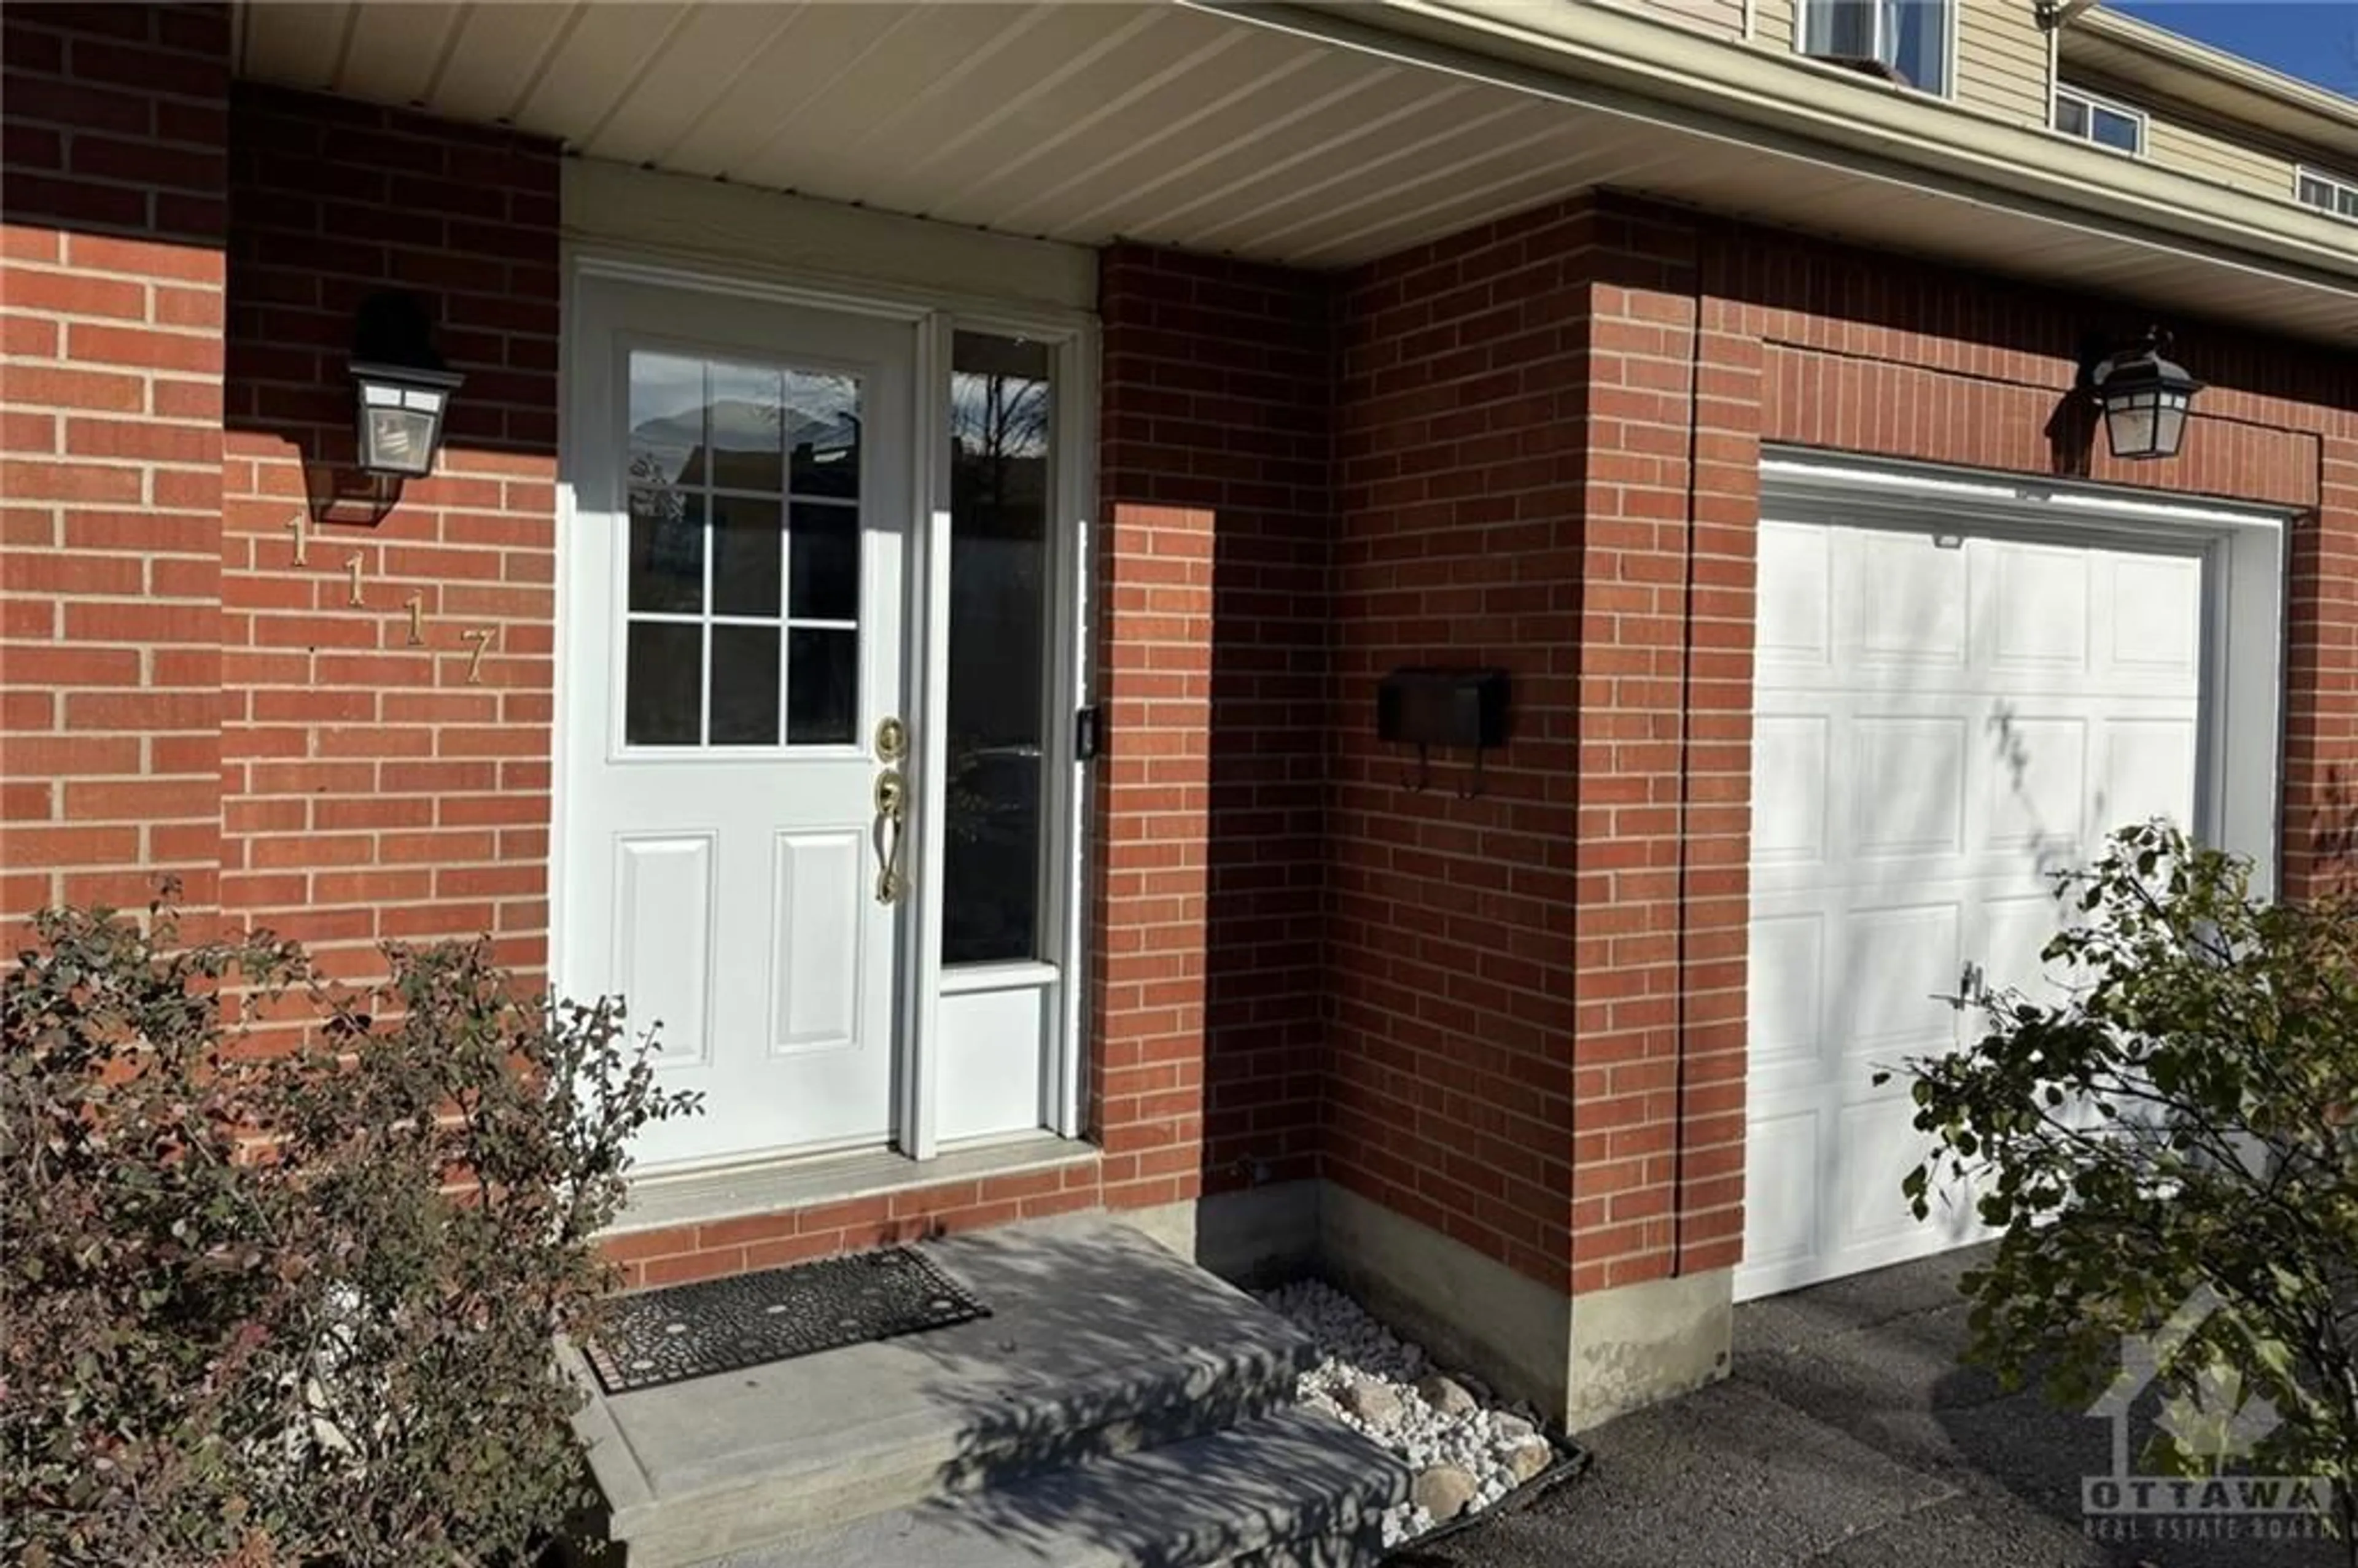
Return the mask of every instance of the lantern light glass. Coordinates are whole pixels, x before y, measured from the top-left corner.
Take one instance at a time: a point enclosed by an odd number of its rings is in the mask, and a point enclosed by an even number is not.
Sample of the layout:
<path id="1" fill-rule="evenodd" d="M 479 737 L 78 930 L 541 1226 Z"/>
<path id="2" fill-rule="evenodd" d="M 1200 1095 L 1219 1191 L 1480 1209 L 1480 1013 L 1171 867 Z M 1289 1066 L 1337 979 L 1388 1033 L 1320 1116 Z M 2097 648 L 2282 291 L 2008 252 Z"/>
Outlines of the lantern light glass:
<path id="1" fill-rule="evenodd" d="M 369 471 L 402 477 L 420 477 L 429 474 L 439 445 L 449 396 L 463 378 L 449 371 L 356 362 L 351 366 L 358 395 L 358 456 L 360 466 Z"/>
<path id="2" fill-rule="evenodd" d="M 2176 457 L 2182 446 L 2193 397 L 2203 385 L 2161 354 L 2164 340 L 2158 330 L 2140 347 L 2116 352 L 2094 365 L 2087 376 L 2088 390 L 2103 408 L 2109 446 L 2116 458 L 2133 461 Z"/>

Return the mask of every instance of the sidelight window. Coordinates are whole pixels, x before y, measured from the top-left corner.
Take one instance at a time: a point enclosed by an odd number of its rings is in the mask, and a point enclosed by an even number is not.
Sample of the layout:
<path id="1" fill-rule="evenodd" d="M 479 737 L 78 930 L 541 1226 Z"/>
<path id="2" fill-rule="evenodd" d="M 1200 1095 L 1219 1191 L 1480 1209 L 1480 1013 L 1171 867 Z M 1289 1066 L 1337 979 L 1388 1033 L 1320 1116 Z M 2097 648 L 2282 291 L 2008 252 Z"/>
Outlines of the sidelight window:
<path id="1" fill-rule="evenodd" d="M 1054 398 L 1051 348 L 1039 341 L 960 330 L 953 339 L 948 453 L 953 542 L 950 559 L 943 962 L 954 965 L 1053 958 L 1044 946 L 1047 767 L 1053 621 L 1050 611 Z"/>

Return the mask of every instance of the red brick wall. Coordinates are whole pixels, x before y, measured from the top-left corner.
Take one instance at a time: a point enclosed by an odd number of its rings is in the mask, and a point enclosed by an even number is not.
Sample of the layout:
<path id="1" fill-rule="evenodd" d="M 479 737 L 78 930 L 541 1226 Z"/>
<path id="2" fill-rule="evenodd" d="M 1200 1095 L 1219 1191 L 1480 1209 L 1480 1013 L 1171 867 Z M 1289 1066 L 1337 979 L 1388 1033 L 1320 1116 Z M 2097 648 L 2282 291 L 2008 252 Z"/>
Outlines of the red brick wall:
<path id="1" fill-rule="evenodd" d="M 2320 508 L 2295 534 L 2285 860 L 2294 892 L 2349 875 L 2358 783 L 2358 390 L 2347 364 L 2319 351 L 2184 323 L 2178 348 L 2212 384 L 2180 460 L 2117 463 L 2068 399 L 2084 336 L 2142 328 L 2147 311 L 2034 290 L 1608 196 L 1544 209 L 1379 263 L 1347 281 L 1341 331 L 1329 968 L 1335 1018 L 1323 1167 L 1329 1176 L 1541 1279 L 1581 1292 L 1733 1264 L 1741 1249 L 1752 591 L 1763 440 Z M 1454 762 L 1422 795 L 1398 787 L 1404 761 L 1372 741 L 1372 683 L 1384 667 L 1412 662 L 1504 665 L 1515 673 L 1515 730 L 1479 801 L 1455 799 Z"/>
<path id="2" fill-rule="evenodd" d="M 1334 896 L 1327 1174 L 1355 1190 L 1562 1289 L 1569 1264 L 1575 775 L 1578 686 L 1571 633 L 1579 615 L 1587 253 L 1593 224 L 1574 208 L 1561 206 L 1395 256 L 1347 279 L 1343 297 L 1334 648 L 1336 722 L 1330 847 Z M 1486 758 L 1477 798 L 1468 754 L 1437 755 L 1429 788 L 1413 790 L 1414 752 L 1374 741 L 1377 682 L 1395 665 L 1503 666 L 1512 681 L 1509 741 Z"/>
<path id="3" fill-rule="evenodd" d="M 1189 1116 L 1201 1095 L 1202 1155 L 1180 1128 L 1146 1167 L 1221 1189 L 1314 1174 L 1320 1118 L 1328 536 L 1329 305 L 1324 282 L 1304 274 L 1120 246 L 1104 261 L 1100 499 L 1111 520 L 1100 585 L 1105 628 L 1096 650 L 1110 719 L 1110 756 L 1101 764 L 1098 827 L 1109 858 L 1098 884 L 1100 1020 L 1115 1044 L 1101 1077 L 1108 1123 L 1152 1124 L 1164 1105 Z"/>
<path id="4" fill-rule="evenodd" d="M 1118 1187 L 1108 1179 L 1108 1169 L 1127 1170 L 1109 1160 L 1083 1160 L 1065 1166 L 972 1180 L 961 1180 L 787 1210 L 624 1234 L 609 1240 L 604 1251 L 622 1266 L 626 1287 L 656 1286 L 718 1277 L 855 1250 L 1104 1206 L 1138 1206 L 1139 1181 L 1131 1176 Z"/>
<path id="5" fill-rule="evenodd" d="M 5 269 L 0 277 L 0 903 L 10 920 L 53 900 L 144 907 L 157 874 L 179 878 L 185 908 L 199 912 L 214 903 L 219 836 L 221 397 L 228 16 L 218 8 L 10 5 L 3 17 Z"/>
<path id="6" fill-rule="evenodd" d="M 558 162 L 554 146 L 498 129 L 459 126 L 341 101 L 240 84 L 232 98 L 227 422 L 221 538 L 222 901 L 240 918 L 304 938 L 342 979 L 370 971 L 379 940 L 492 934 L 500 960 L 529 973 L 545 967 L 552 709 L 558 309 Z M 442 353 L 464 375 L 434 475 L 406 482 L 393 511 L 373 523 L 319 522 L 309 497 L 352 480 L 352 395 L 346 369 L 355 309 L 372 292 L 414 290 L 429 306 Z M 308 561 L 297 563 L 292 519 L 308 513 Z M 478 668 L 466 633 L 492 633 Z M 413 645 L 409 603 L 416 600 L 423 633 Z"/>

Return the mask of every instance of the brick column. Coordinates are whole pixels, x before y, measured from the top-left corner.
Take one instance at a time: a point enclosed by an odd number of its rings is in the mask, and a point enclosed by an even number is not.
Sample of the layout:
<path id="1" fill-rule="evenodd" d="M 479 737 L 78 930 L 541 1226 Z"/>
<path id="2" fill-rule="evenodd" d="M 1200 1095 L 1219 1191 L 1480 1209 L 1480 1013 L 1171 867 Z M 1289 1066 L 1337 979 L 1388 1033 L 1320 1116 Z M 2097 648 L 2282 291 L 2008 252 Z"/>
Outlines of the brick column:
<path id="1" fill-rule="evenodd" d="M 1105 1150 L 1104 1185 L 1108 1204 L 1125 1206 L 1184 1201 L 1201 1192 L 1209 708 L 1216 512 L 1210 506 L 1162 503 L 1154 479 L 1152 373 L 1140 363 L 1155 353 L 1156 254 L 1125 248 L 1107 254 L 1099 304 L 1107 323 L 1094 608 L 1095 698 L 1103 705 L 1110 738 L 1092 788 L 1094 862 L 1087 870 L 1090 931 L 1088 1122 Z"/>
<path id="2" fill-rule="evenodd" d="M 5 14 L 5 274 L 0 274 L 0 321 L 7 362 L 0 395 L 5 567 L 0 575 L 0 912 L 11 920 L 50 900 L 144 907 L 157 875 L 179 879 L 183 908 L 200 912 L 216 903 L 220 844 L 220 524 L 229 16 L 222 6 L 20 5 Z"/>
<path id="3" fill-rule="evenodd" d="M 1097 778 L 1092 1120 L 1106 1141 L 1108 1202 L 1127 1207 L 1315 1174 L 1321 1137 L 1326 814 L 1330 417 L 1333 394 L 1328 282 L 1314 274 L 1120 245 L 1105 255 L 1099 304 L 1105 330 L 1099 526 L 1095 603 L 1099 697 L 1109 705 L 1110 752 Z"/>
<path id="4" fill-rule="evenodd" d="M 1725 237 L 1706 234 L 1703 259 L 1705 289 L 1696 341 L 1691 492 L 1687 689 L 1682 838 L 1685 849 L 1681 900 L 1682 1087 L 1673 1271 L 1683 1275 L 1735 1266 L 1741 1257 L 1744 1218 L 1751 756 L 1763 349 L 1754 311 L 1710 287 L 1726 251 Z"/>
<path id="5" fill-rule="evenodd" d="M 1728 1104 L 1741 1130 L 1741 1082 L 1692 1086 L 1682 1075 L 1686 1019 L 1684 900 L 1743 892 L 1744 869 L 1697 863 L 1685 835 L 1694 781 L 1689 777 L 1690 695 L 1699 675 L 1716 705 L 1733 678 L 1748 708 L 1747 652 L 1720 650 L 1721 664 L 1690 643 L 1694 592 L 1705 549 L 1688 522 L 1698 434 L 1694 396 L 1700 328 L 1696 239 L 1690 224 L 1600 209 L 1591 294 L 1580 661 L 1572 1271 L 1574 1294 L 1665 1278 L 1674 1272 L 1682 1116 Z M 1714 838 L 1703 852 L 1715 860 L 1725 847 Z"/>
<path id="6" fill-rule="evenodd" d="M 2292 531 L 2288 650 L 2282 866 L 2286 894 L 2301 898 L 2358 888 L 2358 407 L 2320 410 L 2319 507 L 2314 516 Z"/>

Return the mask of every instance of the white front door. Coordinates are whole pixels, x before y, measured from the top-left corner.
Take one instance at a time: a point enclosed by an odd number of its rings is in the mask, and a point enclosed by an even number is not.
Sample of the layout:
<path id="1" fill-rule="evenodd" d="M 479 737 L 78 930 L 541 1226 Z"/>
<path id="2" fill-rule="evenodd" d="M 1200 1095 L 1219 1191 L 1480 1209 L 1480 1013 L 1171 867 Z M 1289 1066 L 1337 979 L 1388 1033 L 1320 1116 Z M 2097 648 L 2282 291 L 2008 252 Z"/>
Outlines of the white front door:
<path id="1" fill-rule="evenodd" d="M 2058 923 L 2050 873 L 2081 863 L 2111 827 L 2158 816 L 2194 825 L 2204 611 L 2202 557 L 2110 545 L 2047 543 L 1770 520 L 1760 526 L 1754 749 L 1745 1257 L 1737 1293 L 1756 1296 L 1923 1255 L 1979 1235 L 1969 1206 L 1940 1203 L 1925 1224 L 1909 1216 L 1899 1184 L 1925 1152 L 1904 1074 L 1877 1088 L 1876 1070 L 1970 1044 L 1980 1019 L 1950 1005 L 1969 961 L 1997 989 L 2042 989 L 2039 953 Z"/>
<path id="2" fill-rule="evenodd" d="M 893 1133 L 894 1041 L 904 905 L 882 880 L 900 831 L 880 807 L 880 790 L 907 792 L 884 722 L 906 714 L 903 571 L 913 511 L 914 324 L 589 276 L 579 285 L 568 467 L 576 500 L 565 548 L 567 787 L 559 975 L 572 996 L 621 995 L 633 1033 L 656 1029 L 665 1083 L 705 1092 L 703 1115 L 650 1130 L 636 1149 L 643 1167 L 705 1164 L 817 1148 L 885 1144 Z"/>

